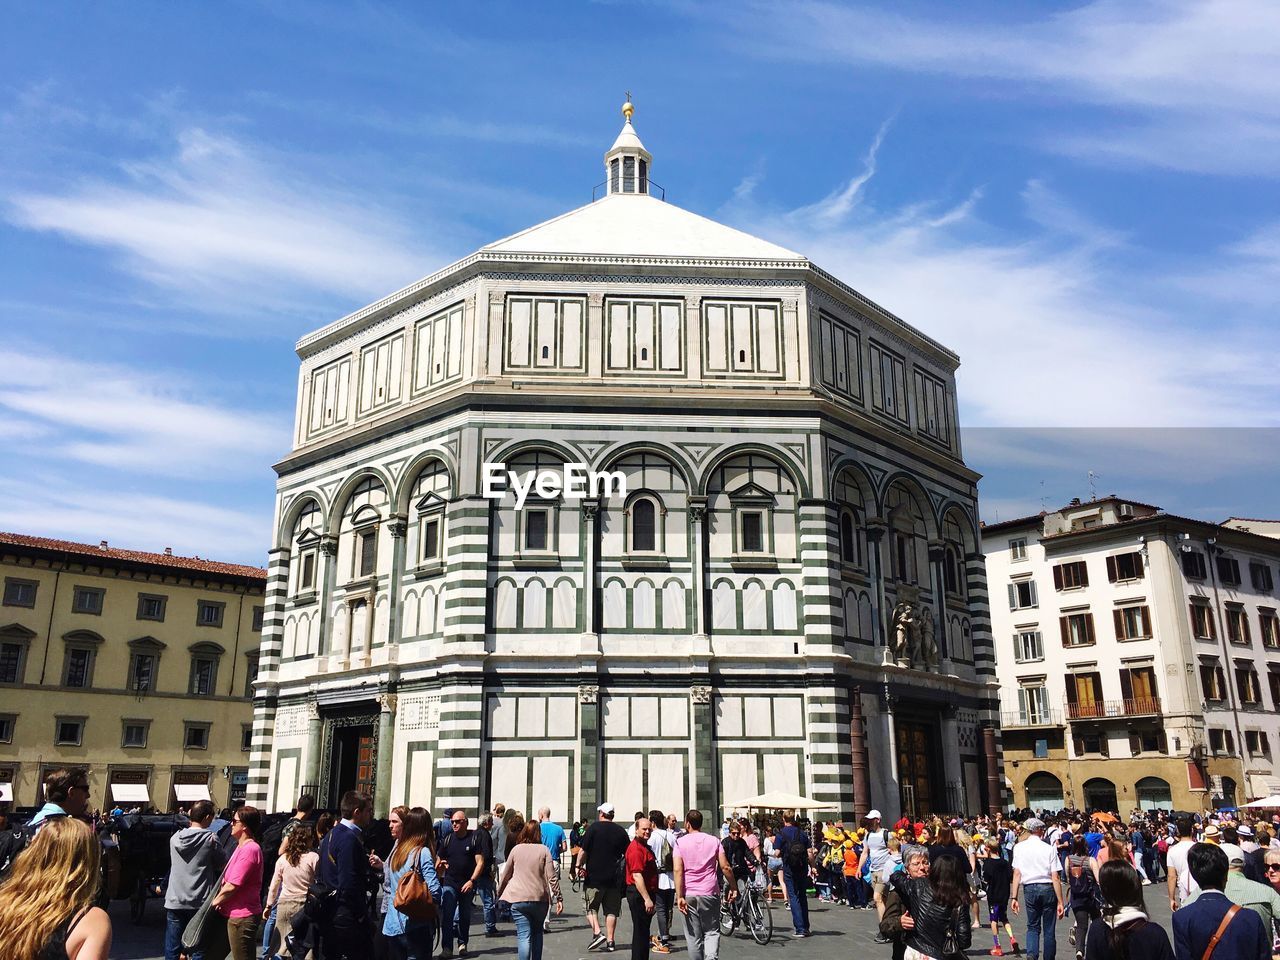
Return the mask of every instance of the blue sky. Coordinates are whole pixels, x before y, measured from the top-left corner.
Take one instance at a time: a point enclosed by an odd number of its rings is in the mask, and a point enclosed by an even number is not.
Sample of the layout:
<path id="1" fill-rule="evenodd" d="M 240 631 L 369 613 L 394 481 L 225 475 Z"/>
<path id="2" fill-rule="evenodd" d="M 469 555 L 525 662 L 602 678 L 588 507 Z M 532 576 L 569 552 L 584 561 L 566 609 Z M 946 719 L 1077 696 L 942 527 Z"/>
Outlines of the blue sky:
<path id="1" fill-rule="evenodd" d="M 1096 487 L 1206 518 L 1280 515 L 1280 393 L 1276 372 L 1280 251 L 1280 5 L 1261 1 L 1073 4 L 933 3 L 258 4 L 10 4 L 0 48 L 0 441 L 0 529 L 262 562 L 267 544 L 275 461 L 288 449 L 300 336 L 497 238 L 589 201 L 627 89 L 637 102 L 636 123 L 670 201 L 798 250 L 961 354 L 961 410 L 968 461 L 983 473 L 984 515 L 1005 518 L 1089 494 L 1088 469 L 1101 474 Z"/>

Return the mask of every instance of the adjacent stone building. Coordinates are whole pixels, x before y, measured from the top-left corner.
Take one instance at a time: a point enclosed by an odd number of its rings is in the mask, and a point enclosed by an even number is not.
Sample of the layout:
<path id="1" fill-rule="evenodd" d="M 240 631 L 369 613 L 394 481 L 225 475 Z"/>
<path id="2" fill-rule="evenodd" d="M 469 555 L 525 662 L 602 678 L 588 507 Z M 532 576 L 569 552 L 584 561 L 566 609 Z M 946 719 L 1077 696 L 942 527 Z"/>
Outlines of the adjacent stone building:
<path id="1" fill-rule="evenodd" d="M 1280 543 L 1275 522 L 1232 519 L 1219 524 L 1169 515 L 1154 506 L 1112 496 L 984 527 L 982 534 L 989 578 L 996 598 L 992 614 L 1002 695 L 1005 764 L 1014 803 L 1029 807 L 1100 806 L 1127 814 L 1134 807 L 1204 810 L 1280 793 L 1280 772 L 1272 749 L 1280 750 L 1280 593 Z"/>
<path id="2" fill-rule="evenodd" d="M 962 462 L 955 398 L 956 355 L 796 253 L 664 203 L 650 176 L 653 159 L 633 131 L 628 103 L 624 128 L 606 156 L 602 198 L 496 243 L 302 339 L 295 447 L 280 464 L 249 798 L 271 809 L 286 809 L 303 788 L 331 806 L 351 786 L 371 791 L 377 811 L 407 801 L 432 807 L 549 806 L 560 821 L 587 816 L 605 797 L 622 809 L 709 810 L 770 788 L 811 794 L 848 817 L 874 804 L 887 814 L 1000 807 L 998 708 L 984 574 L 977 539 L 975 474 Z M 518 485 L 566 468 L 620 475 L 623 486 L 582 496 L 549 482 L 524 498 L 485 487 L 492 469 L 512 473 Z"/>
<path id="3" fill-rule="evenodd" d="M 265 569 L 164 553 L 160 554 L 0 532 L 0 576 L 4 581 L 0 618 L 0 801 L 31 808 L 42 802 L 43 773 L 48 769 L 71 765 L 88 767 L 94 808 L 152 806 L 164 812 L 197 799 L 213 799 L 220 807 L 243 801 L 248 779 L 252 685 L 256 677 L 266 578 Z"/>

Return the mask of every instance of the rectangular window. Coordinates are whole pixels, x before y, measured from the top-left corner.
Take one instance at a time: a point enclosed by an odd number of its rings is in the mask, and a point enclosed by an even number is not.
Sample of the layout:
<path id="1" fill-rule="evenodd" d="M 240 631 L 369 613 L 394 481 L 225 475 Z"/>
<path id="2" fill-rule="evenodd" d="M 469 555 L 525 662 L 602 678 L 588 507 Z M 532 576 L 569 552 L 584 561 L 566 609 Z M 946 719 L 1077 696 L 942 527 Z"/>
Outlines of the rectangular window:
<path id="1" fill-rule="evenodd" d="M 94 615 L 101 615 L 105 590 L 98 588 L 75 586 L 73 593 L 73 612 Z"/>
<path id="2" fill-rule="evenodd" d="M 1255 590 L 1262 592 L 1273 592 L 1273 580 L 1271 570 L 1266 564 L 1259 562 L 1250 562 L 1250 569 L 1251 582 Z"/>
<path id="3" fill-rule="evenodd" d="M 21 682 L 23 645 L 16 643 L 0 643 L 0 683 L 7 684 L 16 684 Z"/>
<path id="4" fill-rule="evenodd" d="M 1182 568 L 1185 578 L 1201 580 L 1206 579 L 1207 571 L 1204 554 L 1195 550 L 1184 550 L 1182 554 Z"/>
<path id="5" fill-rule="evenodd" d="M 358 552 L 356 576 L 361 577 L 373 576 L 376 570 L 377 540 L 377 533 L 376 528 L 358 533 L 357 548 Z"/>
<path id="6" fill-rule="evenodd" d="M 214 680 L 216 669 L 216 660 L 206 657 L 195 657 L 192 661 L 191 673 L 189 687 L 189 694 L 196 696 L 208 696 L 214 693 Z"/>
<path id="7" fill-rule="evenodd" d="M 1018 691 L 1019 717 L 1021 724 L 1040 724 L 1050 722 L 1048 694 L 1047 688 L 1042 685 L 1020 687 Z"/>
<path id="8" fill-rule="evenodd" d="M 1091 733 L 1074 738 L 1074 746 L 1076 755 L 1099 755 L 1104 757 L 1109 756 L 1109 747 L 1108 738 L 1099 734 Z"/>
<path id="9" fill-rule="evenodd" d="M 261 632 L 263 628 L 264 616 L 264 607 L 260 606 L 254 606 L 253 611 L 252 624 L 251 629 L 255 632 Z"/>
<path id="10" fill-rule="evenodd" d="M 1133 757 L 1143 753 L 1166 753 L 1166 738 L 1163 731 L 1144 730 L 1146 731 L 1135 731 L 1129 735 L 1130 751 Z"/>
<path id="11" fill-rule="evenodd" d="M 870 389 L 873 408 L 904 423 L 908 422 L 908 410 L 903 398 L 906 391 L 905 365 L 903 360 L 874 341 L 869 341 L 869 359 Z"/>
<path id="12" fill-rule="evenodd" d="M 1216 624 L 1212 609 L 1207 603 L 1193 602 L 1190 606 L 1190 612 L 1193 634 L 1197 639 L 1216 640 Z"/>
<path id="13" fill-rule="evenodd" d="M 1105 706 L 1102 696 L 1101 674 L 1097 672 L 1069 674 L 1066 678 L 1066 689 L 1070 719 L 1101 717 L 1105 715 Z"/>
<path id="14" fill-rule="evenodd" d="M 742 511 L 742 553 L 760 553 L 764 551 L 763 518 L 763 513 L 759 511 Z"/>
<path id="15" fill-rule="evenodd" d="M 524 551 L 549 551 L 549 509 L 540 509 L 526 510 L 524 514 Z"/>
<path id="16" fill-rule="evenodd" d="M 1064 615 L 1060 619 L 1061 642 L 1064 647 L 1074 647 L 1091 645 L 1096 642 L 1093 617 L 1089 611 Z"/>
<path id="17" fill-rule="evenodd" d="M 55 744 L 60 745 L 67 745 L 80 746 L 82 739 L 84 720 L 80 718 L 56 718 L 55 725 Z"/>
<path id="18" fill-rule="evenodd" d="M 1200 675 L 1203 694 L 1206 700 L 1218 702 L 1225 700 L 1226 696 L 1226 687 L 1225 674 L 1222 667 L 1215 663 L 1202 663 L 1200 667 Z"/>
<path id="19" fill-rule="evenodd" d="M 1020 663 L 1044 660 L 1044 653 L 1041 635 L 1039 631 L 1020 631 L 1014 635 L 1015 661 Z"/>
<path id="20" fill-rule="evenodd" d="M 1159 703 L 1154 668 L 1149 666 L 1124 668 L 1119 671 L 1125 716 L 1159 713 Z"/>
<path id="21" fill-rule="evenodd" d="M 1107 557 L 1108 580 L 1114 583 L 1141 579 L 1144 575 L 1143 560 L 1140 552 L 1135 551 L 1128 553 L 1120 554 Z"/>
<path id="22" fill-rule="evenodd" d="M 68 648 L 66 655 L 66 662 L 64 678 L 64 687 L 85 689 L 90 686 L 93 651 L 86 648 Z"/>
<path id="23" fill-rule="evenodd" d="M 1217 577 L 1224 585 L 1237 586 L 1241 583 L 1241 576 L 1238 561 L 1230 557 L 1220 556 L 1216 558 Z"/>
<path id="24" fill-rule="evenodd" d="M 16 716 L 11 714 L 0 715 L 0 743 L 7 744 L 11 744 L 13 740 L 14 729 L 16 721 Z"/>
<path id="25" fill-rule="evenodd" d="M 209 724 L 198 724 L 186 723 L 184 737 L 184 750 L 203 750 L 208 748 L 210 729 Z"/>
<path id="26" fill-rule="evenodd" d="M 258 655 L 254 654 L 246 657 L 246 681 L 244 697 L 251 700 L 254 694 L 253 687 L 257 679 L 259 672 L 259 665 L 260 659 Z"/>
<path id="27" fill-rule="evenodd" d="M 1027 540 L 1024 538 L 1018 538 L 1009 540 L 1010 559 L 1016 561 L 1027 559 Z"/>
<path id="28" fill-rule="evenodd" d="M 315 585 L 316 555 L 315 551 L 310 551 L 303 554 L 301 561 L 301 568 L 299 578 L 299 591 L 309 591 L 313 589 Z"/>
<path id="29" fill-rule="evenodd" d="M 1038 606 L 1038 600 L 1035 582 L 1031 580 L 1020 580 L 1009 584 L 1008 589 L 1010 609 L 1015 610 L 1034 608 Z"/>
<path id="30" fill-rule="evenodd" d="M 3 600 L 3 606 L 34 607 L 38 583 L 34 581 L 9 578 L 5 578 Z"/>
<path id="31" fill-rule="evenodd" d="M 143 748 L 147 747 L 148 731 L 148 724 L 140 722 L 127 720 L 123 722 L 122 747 L 129 748 Z"/>
<path id="32" fill-rule="evenodd" d="M 251 724 L 243 724 L 242 729 L 241 748 L 242 752 L 248 752 L 252 749 L 253 731 Z"/>
<path id="33" fill-rule="evenodd" d="M 165 618 L 166 606 L 166 597 L 158 595 L 139 594 L 136 619 L 163 622 Z"/>
<path id="34" fill-rule="evenodd" d="M 437 517 L 424 520 L 422 526 L 422 560 L 427 561 L 438 560 L 440 555 L 440 519 Z"/>
<path id="35" fill-rule="evenodd" d="M 1239 645 L 1249 645 L 1251 641 L 1249 626 L 1245 609 L 1241 606 L 1233 604 L 1228 604 L 1225 612 L 1228 638 L 1231 643 Z"/>
<path id="36" fill-rule="evenodd" d="M 1264 646 L 1270 649 L 1280 649 L 1280 620 L 1277 616 L 1276 611 L 1268 609 L 1260 609 L 1259 613 L 1260 635 Z"/>
<path id="37" fill-rule="evenodd" d="M 1089 582 L 1086 564 L 1083 560 L 1055 565 L 1053 569 L 1055 589 L 1061 591 L 1087 587 Z"/>
<path id="38" fill-rule="evenodd" d="M 1150 638 L 1152 634 L 1149 607 L 1145 605 L 1118 608 L 1113 611 L 1116 638 L 1121 641 Z"/>
<path id="39" fill-rule="evenodd" d="M 222 627 L 225 604 L 221 602 L 200 600 L 198 604 L 197 617 L 197 626 Z"/>
<path id="40" fill-rule="evenodd" d="M 1210 749 L 1215 754 L 1224 754 L 1231 755 L 1235 753 L 1234 736 L 1230 730 L 1215 728 L 1210 728 L 1208 732 Z"/>
<path id="41" fill-rule="evenodd" d="M 1280 710 L 1280 673 L 1270 672 L 1268 678 L 1272 701 L 1272 708 L 1276 710 Z"/>
<path id="42" fill-rule="evenodd" d="M 139 653 L 133 655 L 129 678 L 129 689 L 136 692 L 145 692 L 154 690 L 156 662 L 157 658 L 154 654 L 145 654 Z"/>
<path id="43" fill-rule="evenodd" d="M 1261 706 L 1262 700 L 1259 679 L 1255 670 L 1251 667 L 1236 667 L 1236 684 L 1243 704 L 1249 706 Z"/>

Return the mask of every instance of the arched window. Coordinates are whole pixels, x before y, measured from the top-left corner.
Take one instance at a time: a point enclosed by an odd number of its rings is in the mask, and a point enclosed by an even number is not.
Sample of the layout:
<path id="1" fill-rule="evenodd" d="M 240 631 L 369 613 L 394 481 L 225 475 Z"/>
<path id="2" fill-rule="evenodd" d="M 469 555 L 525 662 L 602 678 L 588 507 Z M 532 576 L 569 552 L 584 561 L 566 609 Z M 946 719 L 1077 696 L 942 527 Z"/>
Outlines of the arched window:
<path id="1" fill-rule="evenodd" d="M 851 510 L 846 510 L 841 513 L 840 520 L 840 530 L 841 558 L 844 563 L 856 565 L 860 563 L 854 516 Z"/>
<path id="2" fill-rule="evenodd" d="M 1139 808 L 1144 811 L 1156 809 L 1172 809 L 1172 797 L 1170 785 L 1168 781 L 1158 777 L 1145 777 L 1138 780 L 1134 786 Z"/>
<path id="3" fill-rule="evenodd" d="M 654 552 L 658 549 L 657 540 L 657 510 L 654 500 L 643 496 L 634 502 L 631 509 L 631 536 L 630 540 L 632 552 Z"/>
<path id="4" fill-rule="evenodd" d="M 1025 782 L 1026 806 L 1034 811 L 1043 810 L 1061 810 L 1064 805 L 1063 785 L 1060 779 L 1052 774 L 1041 771 L 1029 775 Z"/>

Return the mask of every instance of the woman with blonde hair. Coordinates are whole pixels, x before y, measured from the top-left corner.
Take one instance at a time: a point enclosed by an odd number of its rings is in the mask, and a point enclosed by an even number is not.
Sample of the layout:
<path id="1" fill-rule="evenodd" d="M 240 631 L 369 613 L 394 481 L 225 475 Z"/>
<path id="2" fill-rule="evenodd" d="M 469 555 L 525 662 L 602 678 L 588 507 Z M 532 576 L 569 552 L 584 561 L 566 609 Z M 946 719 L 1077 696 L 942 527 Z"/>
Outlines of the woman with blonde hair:
<path id="1" fill-rule="evenodd" d="M 385 938 L 388 957 L 392 960 L 427 960 L 431 955 L 434 943 L 435 925 L 429 920 L 415 919 L 395 908 L 394 901 L 401 880 L 413 870 L 426 886 L 434 902 L 439 903 L 441 896 L 441 884 L 435 867 L 434 832 L 430 811 L 420 807 L 402 806 L 394 807 L 389 816 L 389 828 L 395 844 L 383 866 L 387 893 L 387 909 L 381 932 Z"/>
<path id="2" fill-rule="evenodd" d="M 0 940 L 6 960 L 107 960 L 112 940 L 111 923 L 105 911 L 93 905 L 99 888 L 101 847 L 97 837 L 84 822 L 70 817 L 49 818 L 23 855 L 16 858 L 10 875 L 0 889 Z"/>
<path id="3" fill-rule="evenodd" d="M 305 904 L 308 889 L 314 880 L 318 863 L 318 853 L 313 849 L 315 842 L 314 831 L 305 828 L 292 830 L 286 839 L 275 866 L 262 916 L 266 920 L 274 909 L 277 915 L 273 940 L 277 938 L 281 949 L 272 949 L 272 957 L 287 951 L 287 940 L 294 917 Z"/>

